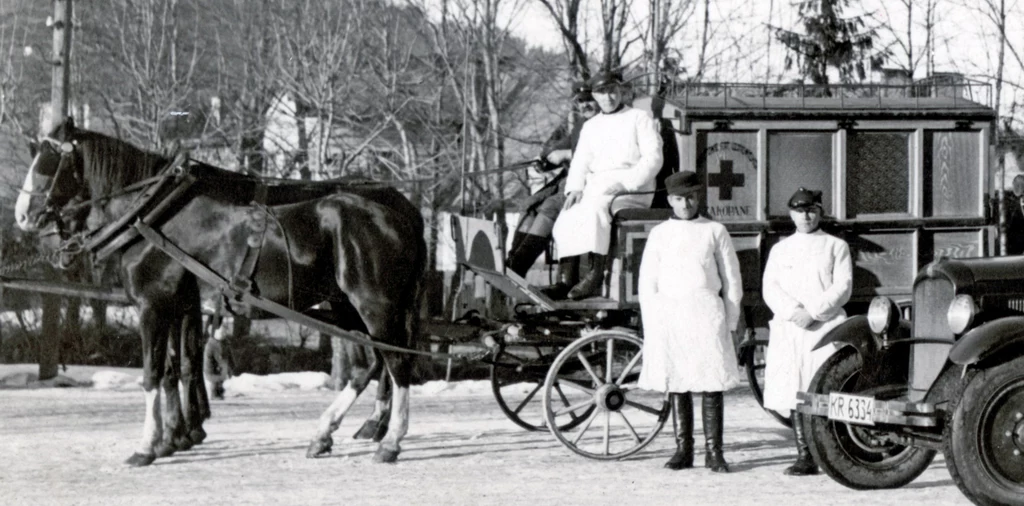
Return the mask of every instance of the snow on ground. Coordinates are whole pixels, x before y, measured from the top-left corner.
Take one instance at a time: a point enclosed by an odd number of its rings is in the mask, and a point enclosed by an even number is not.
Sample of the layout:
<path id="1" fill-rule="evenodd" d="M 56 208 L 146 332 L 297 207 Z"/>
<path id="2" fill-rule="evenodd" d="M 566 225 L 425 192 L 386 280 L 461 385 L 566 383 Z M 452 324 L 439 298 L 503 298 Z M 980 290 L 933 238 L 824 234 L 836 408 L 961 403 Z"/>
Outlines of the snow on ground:
<path id="1" fill-rule="evenodd" d="M 661 468 L 672 452 L 673 441 L 667 428 L 644 450 L 626 460 L 606 462 L 586 459 L 570 452 L 548 432 L 528 432 L 510 422 L 497 407 L 488 381 L 434 382 L 412 388 L 411 422 L 398 465 L 372 465 L 373 443 L 350 439 L 372 408 L 372 389 L 361 397 L 335 434 L 334 454 L 324 459 L 305 459 L 304 452 L 321 412 L 334 399 L 320 372 L 231 379 L 226 400 L 212 403 L 213 418 L 206 422 L 207 440 L 195 448 L 158 461 L 148 468 L 129 468 L 121 463 L 135 450 L 142 426 L 143 405 L 138 370 L 69 366 L 65 375 L 89 388 L 0 388 L 0 504 L 66 505 L 261 504 L 406 504 L 597 505 L 648 504 L 853 505 L 926 504 L 930 506 L 968 504 L 952 482 L 940 456 L 920 478 L 900 490 L 856 491 L 844 488 L 825 476 L 798 478 L 781 474 L 795 456 L 789 431 L 765 414 L 744 387 L 726 395 L 725 453 L 734 473 L 719 476 L 702 468 L 673 472 Z M 34 365 L 0 365 L 0 377 L 33 372 Z M 704 460 L 698 443 L 697 464 Z M 697 440 L 701 440 L 698 406 Z"/>

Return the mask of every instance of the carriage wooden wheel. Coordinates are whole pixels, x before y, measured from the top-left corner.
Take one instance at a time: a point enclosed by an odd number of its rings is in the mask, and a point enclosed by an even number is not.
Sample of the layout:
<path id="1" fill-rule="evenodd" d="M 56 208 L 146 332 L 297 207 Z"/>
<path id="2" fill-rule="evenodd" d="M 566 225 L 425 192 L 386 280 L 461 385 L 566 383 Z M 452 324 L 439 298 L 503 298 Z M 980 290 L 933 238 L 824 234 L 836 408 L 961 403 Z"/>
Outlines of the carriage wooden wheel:
<path id="1" fill-rule="evenodd" d="M 768 343 L 768 339 L 756 339 L 749 330 L 749 337 L 740 348 L 740 364 L 745 370 L 751 391 L 759 405 L 770 415 L 786 427 L 792 427 L 791 420 L 775 411 L 764 407 L 764 377 L 766 365 L 765 359 Z"/>
<path id="2" fill-rule="evenodd" d="M 642 339 L 634 332 L 626 330 L 600 330 L 578 339 L 557 355 L 545 379 L 543 390 L 544 418 L 553 435 L 564 445 L 577 454 L 597 460 L 615 460 L 634 454 L 649 444 L 662 429 L 670 413 L 667 397 L 664 393 L 640 390 L 637 385 L 641 364 Z M 560 429 L 566 419 L 583 409 L 590 413 L 583 422 L 573 429 Z"/>
<path id="3" fill-rule="evenodd" d="M 493 362 L 490 368 L 492 391 L 502 412 L 515 424 L 527 430 L 534 431 L 544 430 L 548 427 L 544 415 L 541 391 L 544 386 L 545 377 L 552 363 L 555 351 L 550 343 L 524 343 L 511 346 L 502 345 L 497 348 L 492 356 Z M 560 421 L 559 430 L 569 430 L 584 422 L 596 407 L 590 406 L 567 411 Z M 553 385 L 557 398 L 562 400 L 562 408 L 569 408 L 568 402 L 560 382 L 556 381 Z"/>

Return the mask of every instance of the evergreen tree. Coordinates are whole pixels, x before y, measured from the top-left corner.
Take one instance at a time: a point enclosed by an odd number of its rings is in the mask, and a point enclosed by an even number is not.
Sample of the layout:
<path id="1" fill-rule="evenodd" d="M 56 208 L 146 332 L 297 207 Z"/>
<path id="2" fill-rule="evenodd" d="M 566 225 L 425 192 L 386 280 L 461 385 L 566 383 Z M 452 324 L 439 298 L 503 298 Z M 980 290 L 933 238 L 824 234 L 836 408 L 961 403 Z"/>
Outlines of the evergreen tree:
<path id="1" fill-rule="evenodd" d="M 867 28 L 863 16 L 843 17 L 844 9 L 850 7 L 851 0 L 800 0 L 798 10 L 798 15 L 803 25 L 805 33 L 799 33 L 779 28 L 774 28 L 776 38 L 789 49 L 785 63 L 787 71 L 797 64 L 803 76 L 814 84 L 829 85 L 828 67 L 837 68 L 842 84 L 865 79 L 867 72 L 866 61 L 873 67 L 880 66 L 888 56 L 887 51 L 873 51 L 873 42 L 876 36 L 876 30 Z"/>

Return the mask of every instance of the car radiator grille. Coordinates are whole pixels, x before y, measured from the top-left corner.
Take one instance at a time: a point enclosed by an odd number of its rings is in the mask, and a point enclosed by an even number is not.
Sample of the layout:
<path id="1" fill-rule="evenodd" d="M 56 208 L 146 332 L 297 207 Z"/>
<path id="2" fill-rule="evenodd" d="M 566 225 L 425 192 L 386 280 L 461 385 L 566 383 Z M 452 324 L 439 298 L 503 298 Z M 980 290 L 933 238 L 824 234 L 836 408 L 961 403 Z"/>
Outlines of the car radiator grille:
<path id="1" fill-rule="evenodd" d="M 922 280 L 915 285 L 912 334 L 916 338 L 941 339 L 952 340 L 954 336 L 948 325 L 946 314 L 954 295 L 951 281 L 940 278 Z M 923 394 L 937 377 L 948 356 L 949 346 L 941 344 L 914 344 L 911 351 L 910 378 L 910 389 Z"/>

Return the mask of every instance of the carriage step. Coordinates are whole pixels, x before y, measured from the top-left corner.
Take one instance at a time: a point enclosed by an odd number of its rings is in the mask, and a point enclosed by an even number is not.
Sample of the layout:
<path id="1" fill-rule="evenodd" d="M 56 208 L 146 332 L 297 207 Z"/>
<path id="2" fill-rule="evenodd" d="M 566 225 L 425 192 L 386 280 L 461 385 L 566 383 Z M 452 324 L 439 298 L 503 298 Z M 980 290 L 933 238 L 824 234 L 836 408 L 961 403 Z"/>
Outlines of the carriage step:
<path id="1" fill-rule="evenodd" d="M 525 279 L 511 271 L 501 272 L 491 269 L 463 262 L 462 265 L 479 276 L 483 277 L 485 281 L 506 295 L 518 301 L 532 303 L 544 310 L 551 311 L 555 309 L 555 302 L 534 288 L 529 286 Z"/>

